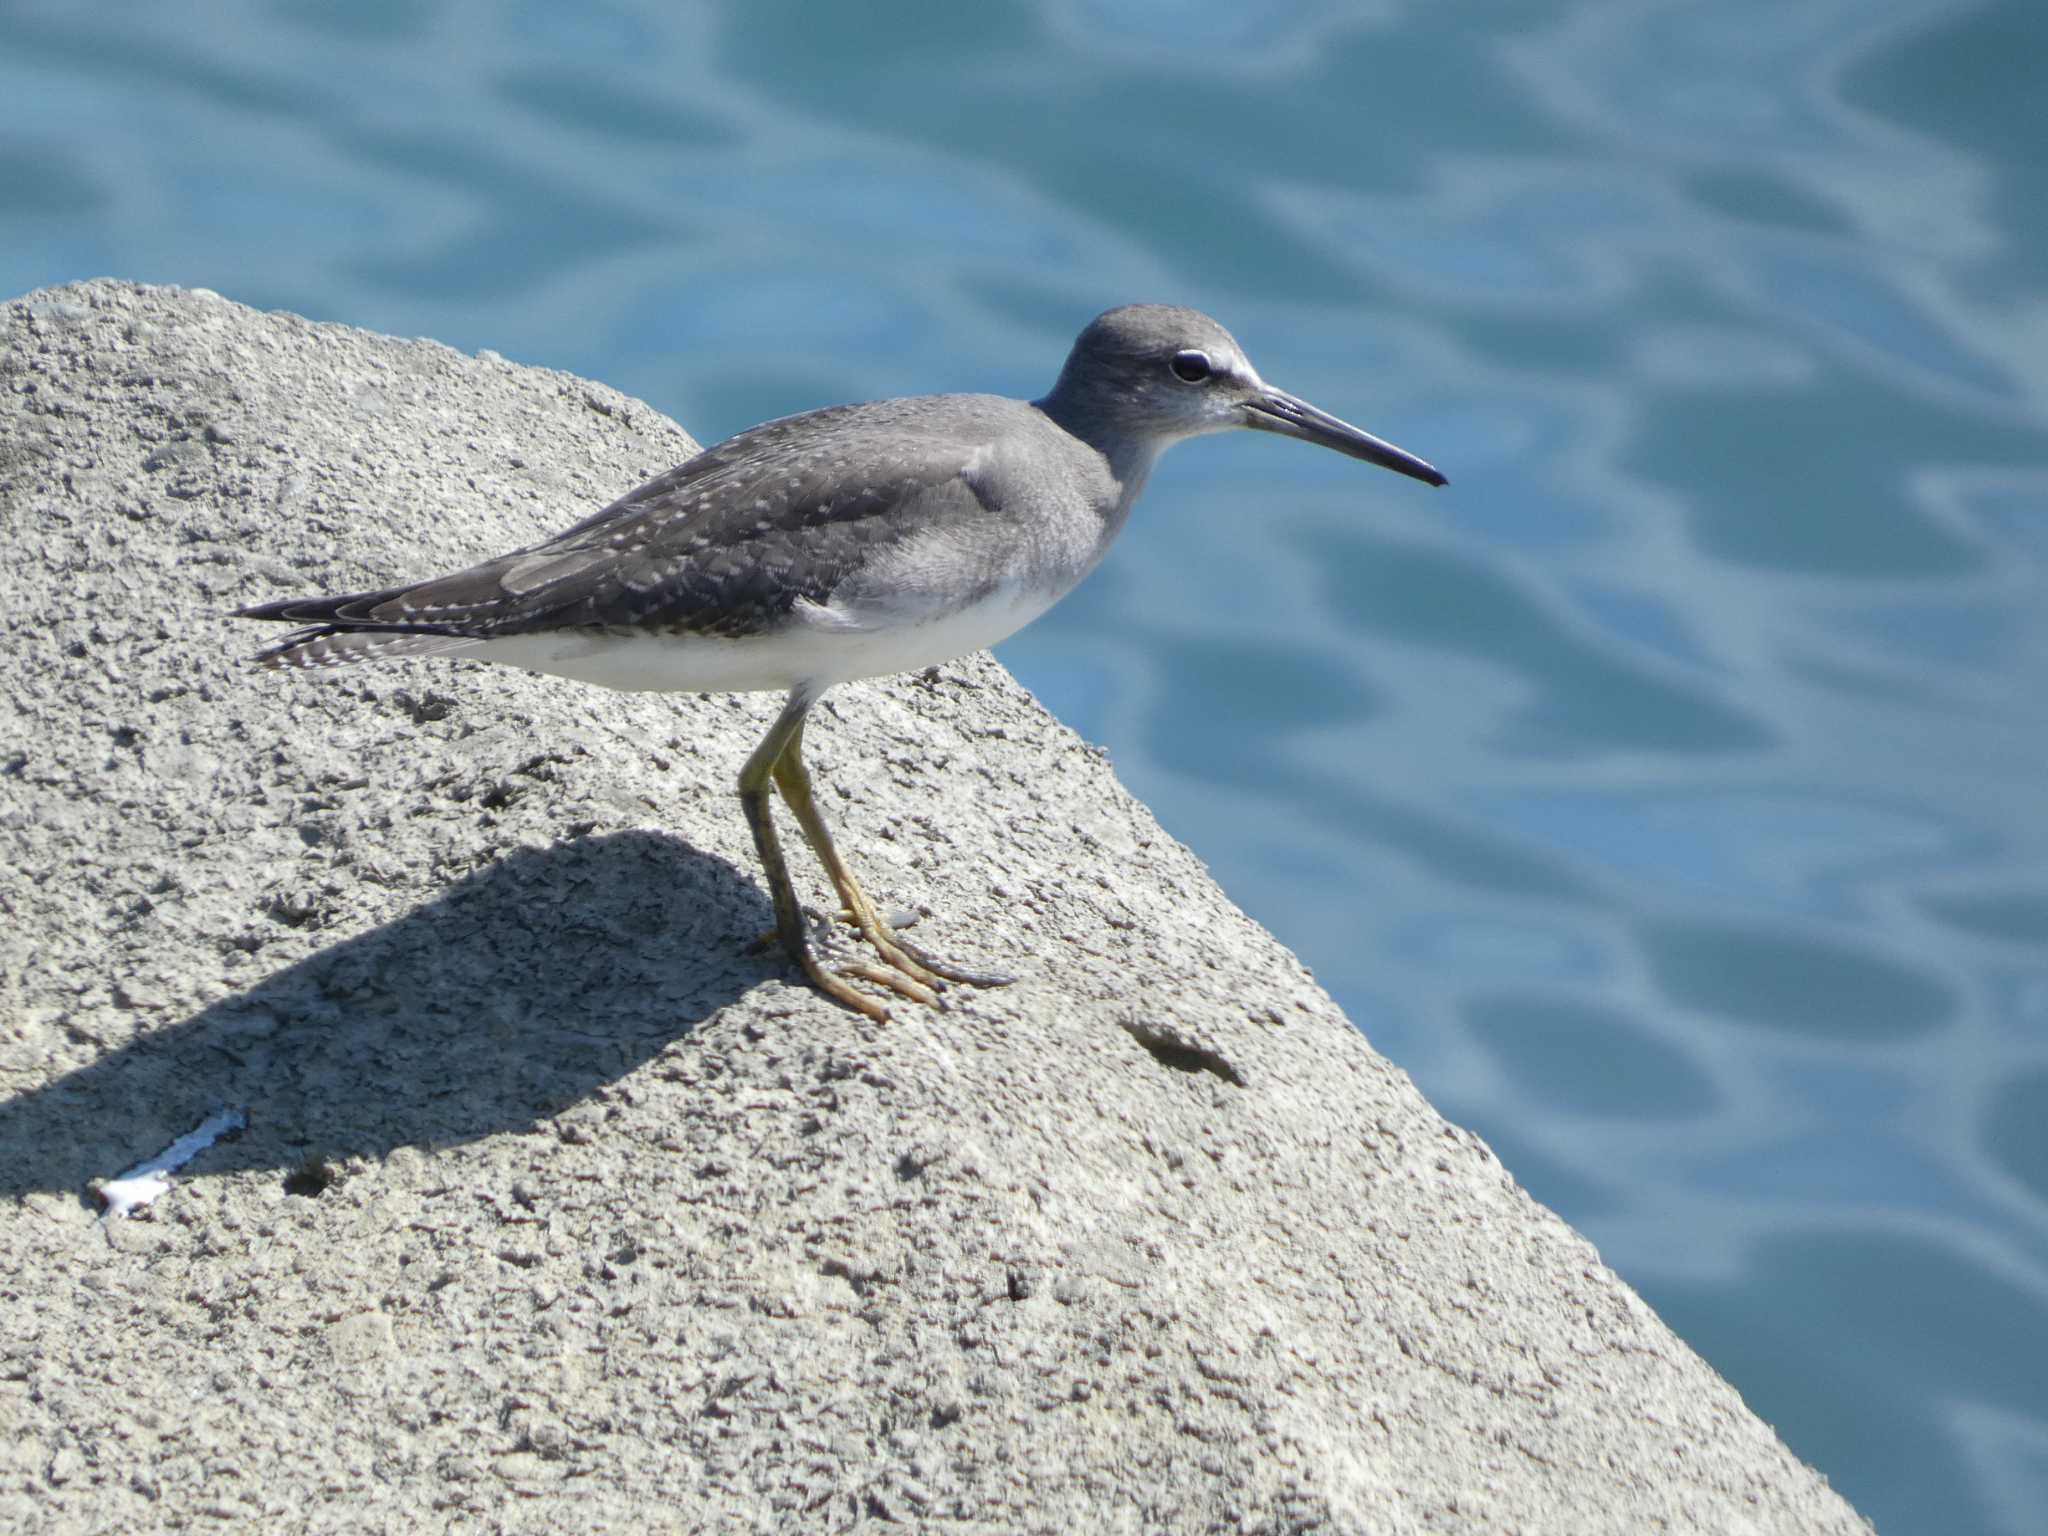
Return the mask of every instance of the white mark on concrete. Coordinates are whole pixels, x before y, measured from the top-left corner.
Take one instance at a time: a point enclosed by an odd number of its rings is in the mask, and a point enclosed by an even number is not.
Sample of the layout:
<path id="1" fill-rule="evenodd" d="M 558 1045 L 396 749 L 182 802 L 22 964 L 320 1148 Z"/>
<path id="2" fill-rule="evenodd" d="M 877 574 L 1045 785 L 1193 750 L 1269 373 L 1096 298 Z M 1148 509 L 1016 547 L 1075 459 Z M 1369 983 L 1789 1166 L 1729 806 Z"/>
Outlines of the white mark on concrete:
<path id="1" fill-rule="evenodd" d="M 156 1155 L 99 1186 L 99 1194 L 106 1207 L 103 1217 L 126 1217 L 147 1206 L 171 1186 L 168 1176 L 225 1135 L 242 1130 L 248 1124 L 245 1112 L 237 1107 L 219 1110 Z"/>

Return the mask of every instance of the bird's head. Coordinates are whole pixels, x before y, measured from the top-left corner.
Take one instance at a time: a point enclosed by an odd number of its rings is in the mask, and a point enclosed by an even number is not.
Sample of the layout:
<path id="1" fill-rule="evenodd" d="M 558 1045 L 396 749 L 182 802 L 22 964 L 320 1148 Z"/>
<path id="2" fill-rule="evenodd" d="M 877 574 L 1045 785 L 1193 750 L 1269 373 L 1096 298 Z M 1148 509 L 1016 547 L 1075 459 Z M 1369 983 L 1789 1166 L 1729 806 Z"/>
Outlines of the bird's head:
<path id="1" fill-rule="evenodd" d="M 1097 317 L 1078 337 L 1053 391 L 1041 404 L 1073 432 L 1094 442 L 1110 435 L 1160 446 L 1186 437 L 1240 428 L 1268 431 L 1302 439 L 1436 485 L 1447 483 L 1434 466 L 1264 381 L 1227 330 L 1212 318 L 1188 308 L 1151 304 L 1117 307 Z"/>

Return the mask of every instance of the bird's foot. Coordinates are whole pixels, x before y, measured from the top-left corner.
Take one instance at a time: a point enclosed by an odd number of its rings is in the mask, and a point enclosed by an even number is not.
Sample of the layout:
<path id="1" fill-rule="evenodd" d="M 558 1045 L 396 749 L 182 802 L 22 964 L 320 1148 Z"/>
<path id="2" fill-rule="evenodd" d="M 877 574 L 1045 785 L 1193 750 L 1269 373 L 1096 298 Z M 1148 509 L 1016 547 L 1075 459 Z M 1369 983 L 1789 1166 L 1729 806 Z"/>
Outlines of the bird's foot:
<path id="1" fill-rule="evenodd" d="M 857 929 L 891 967 L 937 992 L 945 982 L 978 987 L 993 987 L 1011 984 L 1016 978 L 1006 974 L 974 970 L 938 959 L 906 939 L 870 905 L 842 909 L 836 919 Z M 913 913 L 900 927 L 916 920 Z"/>
<path id="2" fill-rule="evenodd" d="M 901 936 L 896 928 L 876 914 L 841 907 L 828 922 L 851 928 L 872 947 L 881 963 L 853 959 L 837 965 L 829 964 L 807 934 L 791 943 L 776 929 L 761 934 L 751 947 L 762 950 L 780 945 L 797 961 L 813 985 L 830 998 L 879 1022 L 890 1017 L 884 1001 L 851 985 L 855 981 L 866 982 L 908 1000 L 942 1010 L 946 1007 L 943 995 L 949 984 L 988 988 L 1010 985 L 1018 979 L 1012 975 L 969 968 L 940 960 Z M 917 918 L 912 913 L 899 921 L 906 927 Z"/>
<path id="3" fill-rule="evenodd" d="M 891 947 L 920 968 L 943 981 L 981 988 L 994 988 L 1013 984 L 1018 978 L 1012 974 L 972 969 L 941 960 L 904 938 L 892 928 L 881 924 L 881 930 Z"/>
<path id="4" fill-rule="evenodd" d="M 854 959 L 838 965 L 828 964 L 807 936 L 796 947 L 786 943 L 813 986 L 836 1001 L 880 1022 L 890 1018 L 884 1001 L 852 985 L 856 981 L 864 982 L 921 1005 L 945 1009 L 943 994 L 949 984 L 985 987 L 1010 985 L 1015 976 L 967 968 L 939 960 L 902 937 L 894 928 L 872 913 L 865 922 L 857 911 L 846 907 L 833 915 L 832 921 L 854 929 L 873 948 L 880 963 Z M 784 941 L 778 931 L 762 934 L 756 947 L 768 947 Z"/>
<path id="5" fill-rule="evenodd" d="M 800 931 L 788 935 L 772 929 L 755 941 L 754 948 L 763 949 L 779 945 L 796 961 L 814 987 L 838 1003 L 882 1023 L 891 1018 L 885 1001 L 853 985 L 855 981 L 865 982 L 922 1005 L 943 1009 L 940 977 L 896 951 L 902 963 L 878 946 L 883 965 L 865 960 L 849 960 L 840 964 L 828 963 L 809 934 Z M 835 919 L 859 928 L 851 911 L 841 911 Z"/>
<path id="6" fill-rule="evenodd" d="M 936 991 L 911 977 L 889 968 L 864 961 L 851 961 L 836 969 L 827 966 L 807 944 L 802 959 L 802 966 L 811 983 L 830 998 L 878 1022 L 887 1022 L 891 1015 L 883 1000 L 852 985 L 856 979 L 887 989 L 908 1000 L 934 1007 L 944 1007 Z"/>

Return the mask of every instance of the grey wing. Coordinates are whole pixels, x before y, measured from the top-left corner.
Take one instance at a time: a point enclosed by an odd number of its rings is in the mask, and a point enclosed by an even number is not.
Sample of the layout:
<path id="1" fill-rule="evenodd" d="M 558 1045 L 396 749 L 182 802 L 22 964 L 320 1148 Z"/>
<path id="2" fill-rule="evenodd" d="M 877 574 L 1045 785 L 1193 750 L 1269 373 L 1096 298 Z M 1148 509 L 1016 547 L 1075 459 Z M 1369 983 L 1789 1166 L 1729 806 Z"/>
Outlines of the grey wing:
<path id="1" fill-rule="evenodd" d="M 595 515 L 546 540 L 449 575 L 379 591 L 270 603 L 243 610 L 238 616 L 417 635 L 488 639 L 562 627 L 626 625 L 662 627 L 714 635 L 741 635 L 771 624 L 800 600 L 826 603 L 835 587 L 903 534 L 918 517 L 971 516 L 980 503 L 964 472 L 982 441 L 977 432 L 955 437 L 903 433 L 894 401 L 878 406 L 839 407 L 764 424 L 725 442 L 642 485 Z"/>

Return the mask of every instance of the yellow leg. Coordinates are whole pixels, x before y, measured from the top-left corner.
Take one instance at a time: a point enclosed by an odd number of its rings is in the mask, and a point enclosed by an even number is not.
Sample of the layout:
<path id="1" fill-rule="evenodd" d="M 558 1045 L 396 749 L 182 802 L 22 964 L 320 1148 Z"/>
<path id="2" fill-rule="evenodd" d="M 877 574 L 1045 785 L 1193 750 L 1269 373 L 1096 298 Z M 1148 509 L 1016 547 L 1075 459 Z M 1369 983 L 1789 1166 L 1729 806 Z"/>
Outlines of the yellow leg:
<path id="1" fill-rule="evenodd" d="M 938 989 L 945 980 L 985 986 L 1006 984 L 1011 978 L 975 972 L 933 961 L 897 936 L 883 920 L 836 848 L 813 796 L 810 778 L 800 756 L 804 721 L 815 696 L 798 689 L 744 766 L 739 779 L 740 798 L 769 884 L 778 939 L 816 987 L 839 1002 L 878 1020 L 889 1017 L 881 1001 L 850 986 L 849 977 L 865 980 L 927 1005 L 938 1005 Z M 824 966 L 811 944 L 773 822 L 770 787 L 773 781 L 833 884 L 850 920 L 885 964 L 856 963 L 835 971 Z"/>
<path id="2" fill-rule="evenodd" d="M 986 987 L 1007 984 L 1012 978 L 974 971 L 938 961 L 902 939 L 884 920 L 836 848 L 814 798 L 811 781 L 801 755 L 803 723 L 800 719 L 792 736 L 773 768 L 775 782 L 845 907 L 848 919 L 891 967 L 926 986 L 936 988 L 942 980 Z"/>
<path id="3" fill-rule="evenodd" d="M 809 701 L 793 694 L 788 705 L 743 767 L 738 786 L 743 808 L 768 882 L 779 936 L 786 950 L 815 986 L 832 998 L 874 1019 L 887 1020 L 887 1010 L 879 1001 L 856 990 L 838 974 L 824 967 L 809 943 L 802 914 L 773 823 L 770 782 L 774 763 L 801 722 Z"/>

